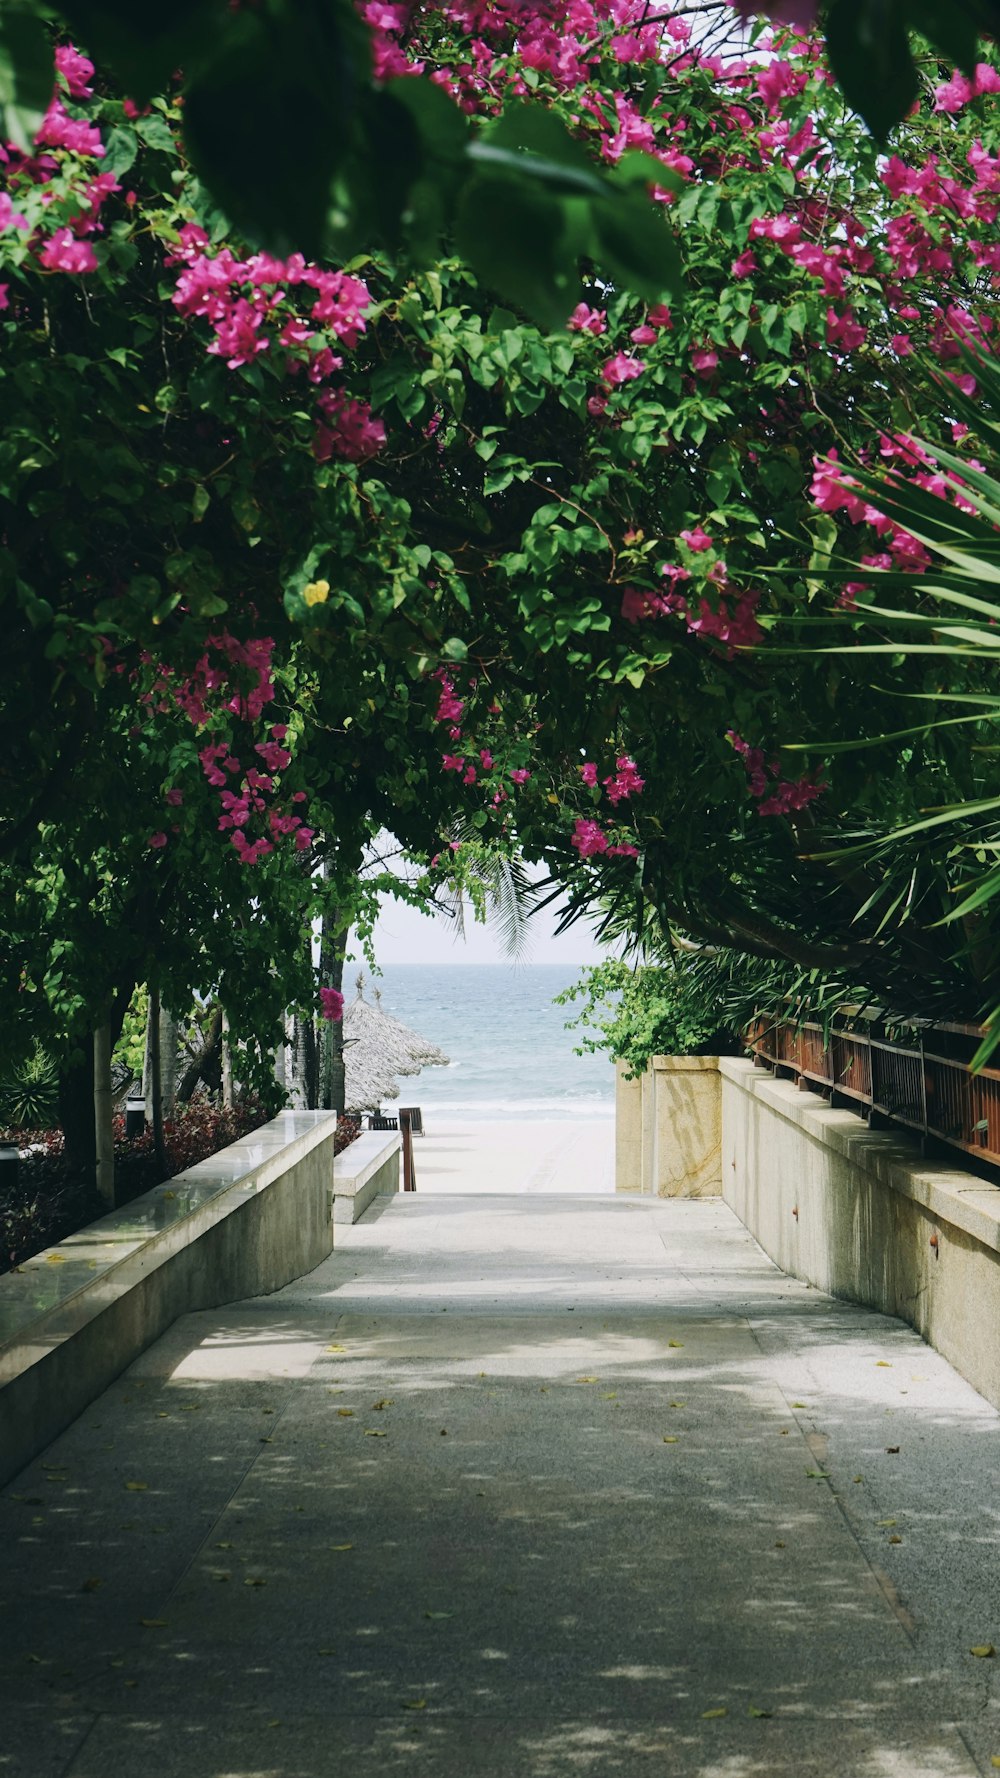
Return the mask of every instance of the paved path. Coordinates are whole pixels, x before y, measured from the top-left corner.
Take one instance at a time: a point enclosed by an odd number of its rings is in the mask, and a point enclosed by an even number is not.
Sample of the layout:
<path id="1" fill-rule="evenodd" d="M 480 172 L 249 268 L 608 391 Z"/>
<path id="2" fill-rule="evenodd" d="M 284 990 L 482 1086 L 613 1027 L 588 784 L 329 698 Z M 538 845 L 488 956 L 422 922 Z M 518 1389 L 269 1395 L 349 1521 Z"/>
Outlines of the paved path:
<path id="1" fill-rule="evenodd" d="M 614 1192 L 614 1120 L 613 1116 L 462 1122 L 454 1115 L 431 1112 L 425 1118 L 427 1134 L 413 1142 L 418 1192 L 457 1193 L 605 1194 Z"/>
<path id="2" fill-rule="evenodd" d="M 371 1211 L 315 1274 L 276 1296 L 181 1320 L 3 1496 L 1 1778 L 691 1778 L 967 1778 L 1000 1754 L 999 1662 L 968 1651 L 1000 1639 L 998 1416 L 903 1325 L 826 1299 L 774 1271 L 722 1204 L 418 1195 Z"/>

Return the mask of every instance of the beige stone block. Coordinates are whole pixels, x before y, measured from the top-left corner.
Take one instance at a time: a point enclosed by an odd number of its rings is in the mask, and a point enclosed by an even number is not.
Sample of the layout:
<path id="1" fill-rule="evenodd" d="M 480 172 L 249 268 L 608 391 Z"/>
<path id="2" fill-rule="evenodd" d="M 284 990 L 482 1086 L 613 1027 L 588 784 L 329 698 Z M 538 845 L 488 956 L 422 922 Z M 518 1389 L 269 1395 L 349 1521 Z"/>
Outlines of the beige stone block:
<path id="1" fill-rule="evenodd" d="M 643 1079 L 639 1076 L 628 1079 L 628 1066 L 619 1060 L 616 1064 L 615 1156 L 615 1191 L 621 1193 L 640 1193 L 643 1189 L 642 1164 L 642 1117 Z"/>
<path id="2" fill-rule="evenodd" d="M 655 1056 L 647 1076 L 652 1104 L 652 1132 L 645 1156 L 648 1193 L 661 1197 L 699 1198 L 719 1195 L 721 1188 L 721 1096 L 717 1057 Z"/>

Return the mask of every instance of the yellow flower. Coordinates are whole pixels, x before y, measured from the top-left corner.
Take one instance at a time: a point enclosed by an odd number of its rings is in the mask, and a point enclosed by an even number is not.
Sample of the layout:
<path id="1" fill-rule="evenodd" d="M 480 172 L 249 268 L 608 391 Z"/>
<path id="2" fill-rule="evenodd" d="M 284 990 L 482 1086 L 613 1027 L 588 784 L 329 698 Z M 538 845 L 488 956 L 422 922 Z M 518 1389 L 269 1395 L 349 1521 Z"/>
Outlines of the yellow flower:
<path id="1" fill-rule="evenodd" d="M 304 588 L 303 597 L 306 604 L 310 606 L 325 602 L 328 598 L 330 590 L 330 584 L 325 578 L 310 583 Z"/>

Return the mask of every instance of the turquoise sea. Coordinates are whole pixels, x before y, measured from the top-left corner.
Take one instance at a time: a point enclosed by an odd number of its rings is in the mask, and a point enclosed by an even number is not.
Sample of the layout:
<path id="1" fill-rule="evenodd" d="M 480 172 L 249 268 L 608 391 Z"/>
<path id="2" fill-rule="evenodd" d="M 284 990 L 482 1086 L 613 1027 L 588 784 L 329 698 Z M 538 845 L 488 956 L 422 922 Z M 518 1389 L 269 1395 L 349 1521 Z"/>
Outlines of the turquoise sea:
<path id="1" fill-rule="evenodd" d="M 612 1062 L 604 1055 L 575 1056 L 578 1034 L 564 1029 L 575 1008 L 553 1006 L 554 996 L 578 979 L 581 971 L 564 965 L 535 965 L 513 969 L 506 965 L 390 966 L 381 978 L 368 978 L 364 994 L 370 999 L 374 985 L 380 987 L 384 1009 L 438 1045 L 451 1058 L 449 1067 L 424 1068 L 419 1075 L 401 1079 L 401 1101 L 463 1121 L 614 1115 L 614 1074 Z M 346 976 L 353 993 L 353 970 Z"/>

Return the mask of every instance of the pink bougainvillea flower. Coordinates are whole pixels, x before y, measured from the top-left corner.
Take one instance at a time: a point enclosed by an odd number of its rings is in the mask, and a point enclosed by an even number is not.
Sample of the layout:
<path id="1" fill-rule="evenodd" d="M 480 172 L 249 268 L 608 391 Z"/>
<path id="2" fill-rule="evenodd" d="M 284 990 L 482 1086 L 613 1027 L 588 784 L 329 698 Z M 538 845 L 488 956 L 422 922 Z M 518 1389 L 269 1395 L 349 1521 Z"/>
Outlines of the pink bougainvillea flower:
<path id="1" fill-rule="evenodd" d="M 584 785 L 591 787 L 596 787 L 597 783 L 597 768 L 596 763 L 588 762 L 581 765 L 579 768 Z"/>
<path id="2" fill-rule="evenodd" d="M 680 539 L 686 544 L 689 550 L 696 553 L 702 552 L 712 548 L 712 538 L 707 534 L 699 523 L 694 529 L 684 529 L 679 534 Z"/>
<path id="3" fill-rule="evenodd" d="M 25 216 L 14 209 L 12 201 L 7 193 L 0 191 L 0 233 L 13 227 L 24 231 L 29 227 Z"/>
<path id="4" fill-rule="evenodd" d="M 643 374 L 647 367 L 643 361 L 622 352 L 618 352 L 606 361 L 601 370 L 602 381 L 610 388 L 619 387 Z"/>
<path id="5" fill-rule="evenodd" d="M 327 1021 L 338 1022 L 342 1021 L 344 1000 L 342 992 L 332 987 L 322 987 L 319 991 L 322 1018 Z"/>
<path id="6" fill-rule="evenodd" d="M 609 843 L 606 834 L 596 821 L 576 818 L 571 843 L 578 851 L 582 859 L 607 852 Z"/>
<path id="7" fill-rule="evenodd" d="M 168 805 L 176 807 L 181 805 L 184 799 L 183 793 L 179 788 L 171 787 L 165 793 L 165 800 Z"/>
<path id="8" fill-rule="evenodd" d="M 695 350 L 691 355 L 691 366 L 696 375 L 703 379 L 710 378 L 718 368 L 719 360 L 717 352 L 710 345 Z"/>
<path id="9" fill-rule="evenodd" d="M 511 781 L 517 785 L 522 785 L 529 781 L 532 775 L 530 771 L 524 768 L 516 768 L 510 771 Z"/>
<path id="10" fill-rule="evenodd" d="M 579 302 L 566 323 L 568 330 L 579 332 L 588 332 L 596 337 L 607 331 L 607 317 L 605 311 L 591 308 L 584 302 Z"/>
<path id="11" fill-rule="evenodd" d="M 93 246 L 87 241 L 77 239 L 67 226 L 58 230 L 46 243 L 40 255 L 40 262 L 46 270 L 77 274 L 89 273 L 97 269 L 98 263 Z"/>
<path id="12" fill-rule="evenodd" d="M 621 756 L 616 761 L 616 774 L 603 779 L 603 784 L 608 797 L 612 804 L 616 804 L 642 792 L 645 781 L 639 774 L 635 763 L 629 756 Z"/>
<path id="13" fill-rule="evenodd" d="M 165 832 L 159 831 L 149 836 L 148 843 L 149 847 L 156 850 L 161 849 L 167 845 L 167 836 Z"/>

